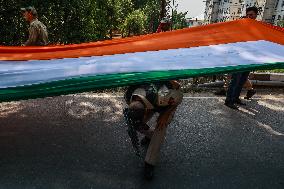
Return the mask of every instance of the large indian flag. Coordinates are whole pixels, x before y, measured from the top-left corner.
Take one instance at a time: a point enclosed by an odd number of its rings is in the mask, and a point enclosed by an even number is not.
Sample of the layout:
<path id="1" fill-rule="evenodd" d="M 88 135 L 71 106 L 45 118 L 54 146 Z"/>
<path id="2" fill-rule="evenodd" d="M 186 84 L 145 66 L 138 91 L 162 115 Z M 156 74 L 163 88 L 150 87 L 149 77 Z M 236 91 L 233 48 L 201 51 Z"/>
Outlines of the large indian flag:
<path id="1" fill-rule="evenodd" d="M 60 95 L 90 91 L 94 90 L 163 80 L 178 79 L 183 79 L 191 77 L 224 73 L 265 69 L 284 68 L 284 29 L 249 19 L 243 19 L 236 21 L 209 25 L 174 31 L 128 38 L 99 42 L 59 46 L 35 47 L 0 47 L 0 102 Z"/>

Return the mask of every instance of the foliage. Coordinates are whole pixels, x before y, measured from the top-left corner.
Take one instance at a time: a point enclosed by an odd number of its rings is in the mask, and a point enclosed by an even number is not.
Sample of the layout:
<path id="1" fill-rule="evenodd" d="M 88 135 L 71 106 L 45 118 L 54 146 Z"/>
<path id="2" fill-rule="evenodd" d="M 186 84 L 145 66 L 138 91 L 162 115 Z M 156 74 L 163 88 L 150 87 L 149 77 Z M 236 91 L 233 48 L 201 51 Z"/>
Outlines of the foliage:
<path id="1" fill-rule="evenodd" d="M 160 13 L 161 5 L 160 1 L 154 0 L 147 0 L 145 4 L 141 7 L 143 11 L 146 16 L 146 24 L 145 26 L 148 33 L 152 33 L 155 32 L 159 24 L 160 18 Z"/>
<path id="2" fill-rule="evenodd" d="M 130 36 L 131 34 L 134 35 L 143 34 L 145 31 L 145 24 L 146 16 L 142 10 L 138 9 L 129 14 L 125 20 L 121 28 L 122 34 L 122 36 Z"/>
<path id="3" fill-rule="evenodd" d="M 177 10 L 175 10 L 173 11 L 172 20 L 173 26 L 172 26 L 174 30 L 177 29 L 181 29 L 187 27 L 186 18 L 186 16 L 187 12 L 182 13 L 184 12 L 182 12 L 178 13 Z"/>
<path id="4" fill-rule="evenodd" d="M 277 22 L 277 26 L 284 27 L 284 20 L 279 21 Z"/>
<path id="5" fill-rule="evenodd" d="M 157 28 L 162 15 L 170 17 L 169 5 L 171 0 L 43 0 L 11 0 L 0 0 L 0 45 L 21 45 L 28 38 L 28 29 L 29 25 L 22 17 L 20 10 L 21 7 L 34 6 L 39 14 L 39 20 L 47 26 L 49 35 L 50 44 L 67 44 L 78 43 L 101 40 L 112 38 L 114 33 L 120 33 L 126 36 L 135 35 L 154 32 Z M 175 12 L 174 18 L 175 22 L 174 28 L 182 28 L 184 15 Z"/>

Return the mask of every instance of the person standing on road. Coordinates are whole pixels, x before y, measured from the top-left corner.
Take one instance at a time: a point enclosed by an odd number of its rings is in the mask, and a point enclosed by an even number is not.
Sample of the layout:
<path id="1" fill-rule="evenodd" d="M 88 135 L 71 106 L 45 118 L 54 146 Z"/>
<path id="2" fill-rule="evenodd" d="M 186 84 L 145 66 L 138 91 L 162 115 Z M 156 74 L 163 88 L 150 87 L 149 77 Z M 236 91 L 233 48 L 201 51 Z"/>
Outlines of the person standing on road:
<path id="1" fill-rule="evenodd" d="M 250 72 L 237 72 L 239 73 L 234 73 L 232 74 L 231 79 L 227 92 L 226 100 L 225 101 L 225 105 L 233 109 L 238 109 L 238 108 L 235 104 L 241 105 L 245 105 L 245 103 L 244 103 L 239 99 L 242 88 L 244 87 L 248 88 L 247 96 L 244 98 L 248 99 L 252 97 L 256 92 L 253 88 L 251 83 L 248 78 Z M 250 7 L 246 9 L 246 18 L 254 19 L 254 21 L 257 17 L 258 13 L 258 9 L 255 7 Z"/>
<path id="2" fill-rule="evenodd" d="M 44 46 L 48 44 L 48 34 L 46 26 L 41 22 L 38 20 L 38 16 L 37 12 L 35 8 L 30 6 L 31 7 L 21 8 L 21 10 L 22 14 L 25 20 L 29 22 L 30 23 L 29 30 L 29 37 L 27 41 L 25 42 L 23 46 Z"/>

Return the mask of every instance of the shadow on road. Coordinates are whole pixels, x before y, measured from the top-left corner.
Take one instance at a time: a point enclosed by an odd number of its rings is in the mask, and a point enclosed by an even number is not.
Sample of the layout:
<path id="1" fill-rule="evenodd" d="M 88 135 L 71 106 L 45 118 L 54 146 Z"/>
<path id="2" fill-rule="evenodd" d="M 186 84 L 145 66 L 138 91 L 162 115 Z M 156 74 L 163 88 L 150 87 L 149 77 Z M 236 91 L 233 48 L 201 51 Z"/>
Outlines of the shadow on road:
<path id="1" fill-rule="evenodd" d="M 169 128 L 166 143 L 162 151 L 161 162 L 156 171 L 156 176 L 153 182 L 145 182 L 142 178 L 143 162 L 133 154 L 123 121 L 122 110 L 124 104 L 121 98 L 98 98 L 96 94 L 87 93 L 74 96 L 69 96 L 0 104 L 0 170 L 0 188 L 10 189 L 21 188 L 77 188 L 209 188 L 282 188 L 283 184 L 284 157 L 283 138 L 275 138 L 274 132 L 283 133 L 283 121 L 284 112 L 281 108 L 284 100 L 276 101 L 270 100 L 250 102 L 244 111 L 237 112 L 231 110 L 224 106 L 222 100 L 214 99 L 186 99 L 178 109 L 175 119 Z M 271 130 L 260 125 L 270 126 Z"/>

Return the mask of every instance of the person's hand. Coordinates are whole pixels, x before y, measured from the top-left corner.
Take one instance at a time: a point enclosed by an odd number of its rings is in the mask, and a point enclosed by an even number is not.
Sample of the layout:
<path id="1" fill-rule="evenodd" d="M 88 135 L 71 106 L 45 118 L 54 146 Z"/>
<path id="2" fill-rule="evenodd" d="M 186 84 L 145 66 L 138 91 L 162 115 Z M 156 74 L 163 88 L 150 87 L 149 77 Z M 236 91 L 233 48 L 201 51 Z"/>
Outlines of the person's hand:
<path id="1" fill-rule="evenodd" d="M 171 80 L 170 82 L 174 90 L 175 89 L 177 89 L 175 90 L 180 89 L 180 85 L 178 81 L 174 80 Z"/>
<path id="2" fill-rule="evenodd" d="M 161 114 L 158 118 L 157 123 L 157 128 L 160 129 L 161 129 L 167 126 L 169 119 L 169 113 L 165 113 Z"/>

